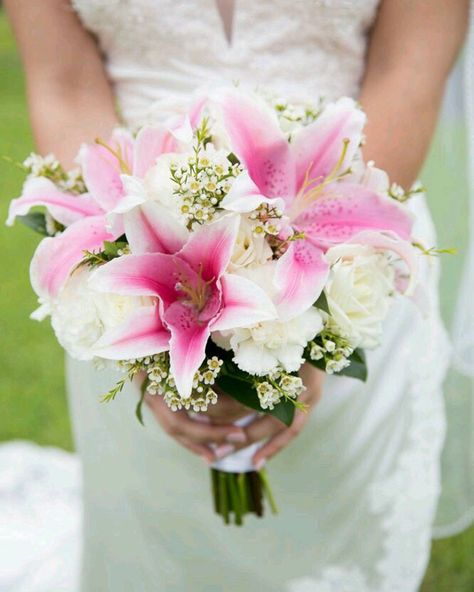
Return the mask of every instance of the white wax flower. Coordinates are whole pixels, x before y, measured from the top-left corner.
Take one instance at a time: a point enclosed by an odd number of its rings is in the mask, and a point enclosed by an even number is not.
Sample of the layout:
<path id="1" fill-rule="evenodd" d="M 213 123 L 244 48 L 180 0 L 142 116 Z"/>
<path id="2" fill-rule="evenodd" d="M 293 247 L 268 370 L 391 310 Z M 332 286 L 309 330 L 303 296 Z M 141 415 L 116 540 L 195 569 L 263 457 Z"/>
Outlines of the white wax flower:
<path id="1" fill-rule="evenodd" d="M 334 325 L 337 332 L 347 339 L 352 347 L 373 348 L 379 345 L 382 332 L 382 323 L 388 312 L 395 286 L 395 273 L 393 265 L 385 254 L 375 251 L 371 246 L 352 244 L 343 244 L 327 250 L 326 257 L 331 266 L 331 269 L 325 291 L 330 311 L 329 326 Z"/>
<path id="2" fill-rule="evenodd" d="M 143 297 L 130 297 L 98 292 L 94 291 L 88 284 L 90 273 L 88 269 L 83 267 L 76 270 L 66 282 L 59 294 L 57 299 L 51 306 L 51 322 L 57 338 L 62 347 L 74 358 L 81 360 L 89 360 L 94 357 L 91 352 L 93 346 L 106 330 L 120 325 L 132 311 L 137 308 L 151 303 L 151 299 Z"/>

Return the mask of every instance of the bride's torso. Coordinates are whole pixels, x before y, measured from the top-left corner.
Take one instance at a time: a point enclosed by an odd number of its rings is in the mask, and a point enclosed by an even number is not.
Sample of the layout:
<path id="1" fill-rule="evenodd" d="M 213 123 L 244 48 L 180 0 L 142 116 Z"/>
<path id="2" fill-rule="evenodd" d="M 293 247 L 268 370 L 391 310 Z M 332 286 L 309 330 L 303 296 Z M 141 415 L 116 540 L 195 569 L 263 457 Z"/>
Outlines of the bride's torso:
<path id="1" fill-rule="evenodd" d="M 107 70 L 112 81 L 125 121 L 136 124 L 146 119 L 152 105 L 158 101 L 164 109 L 166 104 L 186 97 L 196 88 L 235 81 L 247 86 L 269 88 L 285 96 L 303 99 L 314 99 L 322 95 L 330 99 L 342 95 L 357 95 L 364 68 L 368 32 L 375 18 L 378 0 L 238 0 L 71 0 L 85 26 L 96 35 L 105 57 Z"/>

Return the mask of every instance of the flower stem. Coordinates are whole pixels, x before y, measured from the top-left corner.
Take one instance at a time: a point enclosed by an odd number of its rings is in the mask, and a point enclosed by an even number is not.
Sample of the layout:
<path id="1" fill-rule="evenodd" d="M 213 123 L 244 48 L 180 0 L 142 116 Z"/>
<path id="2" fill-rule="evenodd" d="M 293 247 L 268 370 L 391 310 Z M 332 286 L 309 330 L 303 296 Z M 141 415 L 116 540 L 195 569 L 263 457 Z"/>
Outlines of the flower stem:
<path id="1" fill-rule="evenodd" d="M 264 516 L 264 505 L 265 499 L 274 515 L 279 512 L 270 486 L 267 474 L 265 470 L 241 473 L 227 472 L 211 468 L 211 487 L 215 512 L 223 518 L 225 524 L 233 524 L 241 526 L 247 514 L 254 514 L 258 517 Z"/>
<path id="2" fill-rule="evenodd" d="M 263 486 L 263 490 L 266 496 L 273 514 L 278 514 L 278 508 L 275 501 L 269 482 L 267 473 L 265 469 L 261 469 L 259 472 L 259 476 Z"/>

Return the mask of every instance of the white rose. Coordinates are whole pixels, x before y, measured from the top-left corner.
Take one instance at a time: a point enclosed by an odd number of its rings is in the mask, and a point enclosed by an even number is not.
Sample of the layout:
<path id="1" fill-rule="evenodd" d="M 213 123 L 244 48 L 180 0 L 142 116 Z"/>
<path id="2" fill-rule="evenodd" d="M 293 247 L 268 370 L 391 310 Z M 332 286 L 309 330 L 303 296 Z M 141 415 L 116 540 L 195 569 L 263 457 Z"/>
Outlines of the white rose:
<path id="1" fill-rule="evenodd" d="M 253 231 L 253 226 L 246 217 L 242 216 L 241 219 L 237 238 L 234 247 L 229 268 L 232 272 L 240 268 L 264 264 L 267 261 L 272 258 L 272 251 L 264 235 L 256 235 Z"/>
<path id="2" fill-rule="evenodd" d="M 329 325 L 334 324 L 338 332 L 347 339 L 353 347 L 374 348 L 379 344 L 382 331 L 382 323 L 386 316 L 391 302 L 391 296 L 394 292 L 395 274 L 394 269 L 386 255 L 375 251 L 372 247 L 353 244 L 335 246 L 327 251 L 326 257 L 331 266 L 331 270 L 325 291 L 330 311 Z"/>
<path id="3" fill-rule="evenodd" d="M 143 297 L 129 297 L 106 293 L 102 293 L 92 290 L 88 283 L 90 272 L 87 268 L 83 267 L 75 271 L 65 284 L 56 300 L 52 305 L 51 320 L 57 339 L 64 349 L 74 358 L 81 360 L 89 360 L 94 357 L 91 352 L 91 348 L 106 330 L 120 325 L 132 311 L 140 307 L 151 303 L 151 299 Z"/>

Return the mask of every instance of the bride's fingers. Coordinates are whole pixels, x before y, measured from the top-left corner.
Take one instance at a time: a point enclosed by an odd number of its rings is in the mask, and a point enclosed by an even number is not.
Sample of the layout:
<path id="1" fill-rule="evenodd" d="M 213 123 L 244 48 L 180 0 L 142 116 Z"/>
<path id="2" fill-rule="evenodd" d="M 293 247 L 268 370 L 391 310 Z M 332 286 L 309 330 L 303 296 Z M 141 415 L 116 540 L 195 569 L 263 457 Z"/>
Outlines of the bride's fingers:
<path id="1" fill-rule="evenodd" d="M 187 412 L 183 410 L 175 412 L 168 408 L 162 397 L 147 395 L 145 400 L 165 432 L 169 435 L 176 438 L 180 437 L 184 437 L 189 441 L 199 444 L 206 444 L 213 443 L 220 444 L 228 442 L 246 442 L 246 435 L 243 429 L 237 426 L 229 425 L 216 425 L 204 423 L 190 418 Z"/>
<path id="2" fill-rule="evenodd" d="M 253 464 L 258 469 L 262 467 L 265 462 L 283 449 L 300 433 L 308 419 L 307 414 L 301 412 L 296 414 L 293 422 L 290 427 L 286 427 L 268 440 L 256 453 L 253 458 Z"/>
<path id="3" fill-rule="evenodd" d="M 184 437 L 180 436 L 181 437 L 176 437 L 177 442 L 190 451 L 199 456 L 209 465 L 216 460 L 214 452 L 207 446 L 201 444 L 197 444 L 194 442 Z"/>
<path id="4" fill-rule="evenodd" d="M 279 420 L 274 417 L 269 415 L 265 415 L 256 419 L 244 428 L 247 436 L 247 440 L 245 446 L 274 436 L 285 428 L 284 424 Z"/>

